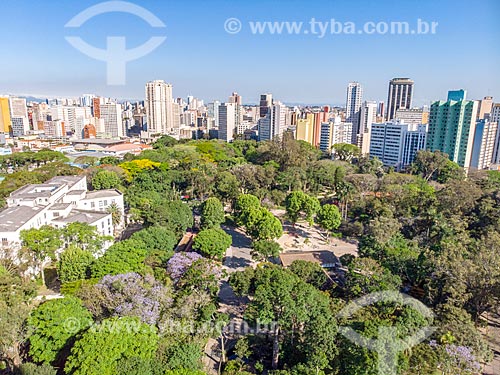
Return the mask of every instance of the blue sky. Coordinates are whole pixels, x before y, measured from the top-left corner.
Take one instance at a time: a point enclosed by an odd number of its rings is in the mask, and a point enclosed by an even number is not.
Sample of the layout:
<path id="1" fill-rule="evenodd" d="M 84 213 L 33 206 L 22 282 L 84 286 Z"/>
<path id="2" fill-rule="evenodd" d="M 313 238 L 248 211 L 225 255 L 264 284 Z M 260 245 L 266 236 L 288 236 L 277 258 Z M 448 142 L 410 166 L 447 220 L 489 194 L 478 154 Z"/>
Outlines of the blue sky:
<path id="1" fill-rule="evenodd" d="M 409 77 L 415 80 L 414 104 L 419 105 L 445 98 L 448 89 L 467 88 L 470 98 L 480 98 L 489 94 L 500 101 L 500 21 L 500 0 L 419 0 L 339 1 L 333 0 L 285 1 L 269 0 L 237 1 L 181 0 L 131 1 L 148 9 L 165 23 L 166 29 L 155 29 L 136 16 L 123 13 L 102 14 L 88 21 L 79 29 L 63 28 L 67 21 L 84 9 L 101 1 L 94 0 L 2 0 L 0 29 L 4 54 L 0 60 L 0 93 L 58 96 L 77 96 L 83 93 L 94 93 L 110 97 L 142 99 L 144 95 L 144 82 L 154 79 L 162 79 L 173 84 L 176 98 L 191 95 L 208 100 L 226 100 L 233 90 L 242 95 L 245 103 L 257 102 L 259 93 L 272 92 L 274 97 L 286 102 L 325 104 L 344 104 L 346 84 L 351 80 L 363 83 L 366 100 L 386 100 L 388 80 L 394 77 Z M 322 38 L 312 35 L 252 35 L 248 21 L 301 21 L 307 24 L 312 17 L 320 21 L 334 20 L 355 22 L 357 26 L 369 21 L 407 21 L 413 25 L 418 18 L 439 23 L 436 35 L 326 35 Z M 127 80 L 125 86 L 107 86 L 105 63 L 91 59 L 73 48 L 64 38 L 71 35 L 79 36 L 90 44 L 101 48 L 105 46 L 106 36 L 127 36 L 127 48 L 141 45 L 153 35 L 166 35 L 167 39 L 159 48 L 143 58 L 127 63 Z M 225 32 L 224 21 L 231 16 L 242 21 L 242 31 L 234 36 Z"/>

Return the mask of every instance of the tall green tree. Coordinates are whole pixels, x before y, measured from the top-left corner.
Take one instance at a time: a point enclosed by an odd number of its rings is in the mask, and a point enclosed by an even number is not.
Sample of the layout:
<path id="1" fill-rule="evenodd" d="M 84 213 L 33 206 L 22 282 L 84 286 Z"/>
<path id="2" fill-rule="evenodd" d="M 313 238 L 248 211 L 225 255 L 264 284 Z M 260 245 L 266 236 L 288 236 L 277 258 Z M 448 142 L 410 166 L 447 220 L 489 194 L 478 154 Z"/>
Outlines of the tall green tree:
<path id="1" fill-rule="evenodd" d="M 202 205 L 201 212 L 201 228 L 204 229 L 218 228 L 224 222 L 225 218 L 224 208 L 222 204 L 219 199 L 215 197 L 211 197 L 204 201 Z"/>
<path id="2" fill-rule="evenodd" d="M 356 146 L 351 144 L 345 143 L 337 143 L 339 144 L 334 144 L 332 147 L 332 152 L 334 156 L 336 159 L 346 161 L 350 161 L 360 156 L 361 154 L 361 150 Z"/>
<path id="3" fill-rule="evenodd" d="M 119 188 L 122 182 L 119 175 L 114 171 L 102 169 L 97 172 L 92 178 L 92 186 L 94 190 L 98 190 L 111 189 Z"/>
<path id="4" fill-rule="evenodd" d="M 174 232 L 164 227 L 156 226 L 146 228 L 134 233 L 131 237 L 131 239 L 140 241 L 145 244 L 145 248 L 149 254 L 156 251 L 163 251 L 171 255 L 173 254 L 173 251 L 178 242 L 178 240 Z"/>
<path id="5" fill-rule="evenodd" d="M 301 348 L 296 352 L 301 353 L 303 361 L 308 361 L 316 367 L 318 371 L 328 366 L 329 360 L 333 358 L 336 352 L 336 348 L 334 342 L 331 338 L 335 335 L 336 329 L 335 321 L 330 311 L 328 298 L 322 294 L 312 286 L 304 282 L 291 272 L 276 266 L 258 268 L 254 274 L 254 291 L 250 290 L 253 297 L 245 315 L 251 321 L 258 321 L 265 324 L 273 322 L 274 326 L 271 333 L 272 337 L 272 352 L 271 361 L 273 370 L 277 368 L 280 360 L 280 346 L 291 343 L 295 348 Z M 289 362 L 295 362 L 288 357 Z M 235 281 L 232 277 L 230 282 Z"/>
<path id="6" fill-rule="evenodd" d="M 236 215 L 237 219 L 239 225 L 244 225 L 248 220 L 248 215 L 253 211 L 261 207 L 260 200 L 256 196 L 249 194 L 241 194 L 237 199 L 235 206 Z"/>
<path id="7" fill-rule="evenodd" d="M 320 204 L 317 198 L 308 195 L 301 191 L 294 191 L 288 195 L 285 201 L 285 204 L 288 218 L 294 225 L 302 212 L 305 214 L 305 218 L 311 225 L 313 217 L 320 207 Z"/>
<path id="8" fill-rule="evenodd" d="M 280 220 L 273 215 L 270 211 L 265 208 L 261 207 L 261 208 L 250 211 L 248 215 L 248 221 L 246 225 L 246 232 L 253 238 L 257 240 L 271 240 L 276 239 L 282 236 L 283 232 L 283 228 Z"/>
<path id="9" fill-rule="evenodd" d="M 46 225 L 44 225 L 38 229 L 34 228 L 26 230 L 22 230 L 20 233 L 20 237 L 22 244 L 28 251 L 36 266 L 39 270 L 43 284 L 45 285 L 45 280 L 44 267 L 47 259 L 55 259 L 55 253 L 63 244 L 61 237 L 61 232 L 59 229 Z"/>
<path id="10" fill-rule="evenodd" d="M 333 231 L 339 227 L 341 223 L 341 215 L 339 210 L 337 206 L 329 204 L 325 204 L 320 208 L 316 217 L 316 220 L 321 227 L 327 232 L 327 236 Z"/>
<path id="11" fill-rule="evenodd" d="M 32 308 L 32 300 L 36 293 L 36 287 L 35 283 L 29 280 L 24 280 L 18 276 L 15 269 L 9 270 L 0 264 L 0 333 L 0 356 L 6 365 L 8 371 L 14 372 L 21 362 L 21 355 L 23 346 L 27 337 L 26 326 L 26 319 L 28 318 Z"/>
<path id="12" fill-rule="evenodd" d="M 399 290 L 401 283 L 400 277 L 392 274 L 389 270 L 383 267 L 376 261 L 370 258 L 355 258 L 348 266 L 348 271 L 346 277 L 346 289 L 349 295 L 354 298 L 378 291 L 391 290 Z"/>
<path id="13" fill-rule="evenodd" d="M 154 202 L 152 206 L 145 210 L 143 213 L 146 223 L 150 225 L 156 225 L 164 227 L 172 231 L 181 237 L 188 228 L 193 226 L 193 216 L 191 208 L 185 203 L 179 200 L 170 201 L 161 200 L 157 202 Z"/>
<path id="14" fill-rule="evenodd" d="M 62 238 L 67 245 L 73 245 L 90 252 L 93 254 L 100 254 L 106 241 L 110 241 L 114 238 L 110 236 L 103 236 L 98 232 L 96 227 L 86 223 L 78 222 L 72 222 L 61 229 Z"/>
<path id="15" fill-rule="evenodd" d="M 41 305 L 33 312 L 28 320 L 28 324 L 31 331 L 29 354 L 35 361 L 54 365 L 58 365 L 62 364 L 78 333 L 86 330 L 92 322 L 92 316 L 89 311 L 85 309 L 80 300 L 74 297 L 66 297 L 66 298 L 47 301 Z"/>
<path id="16" fill-rule="evenodd" d="M 200 252 L 204 255 L 212 259 L 220 259 L 224 256 L 227 249 L 231 246 L 232 240 L 231 236 L 225 232 L 220 228 L 213 228 L 211 229 L 205 229 L 198 233 L 194 239 L 192 247 L 196 250 Z"/>
<path id="17" fill-rule="evenodd" d="M 80 248 L 75 245 L 71 245 L 61 253 L 57 268 L 59 280 L 63 283 L 71 282 L 88 278 L 90 275 L 90 268 L 95 259 L 91 252 Z"/>
<path id="18" fill-rule="evenodd" d="M 117 373 L 117 366 L 120 361 L 134 357 L 141 359 L 152 359 L 157 348 L 158 335 L 155 328 L 144 323 L 141 323 L 138 318 L 127 317 L 106 319 L 97 326 L 92 329 L 85 332 L 75 343 L 65 365 L 64 370 L 66 374 L 75 375 L 112 375 Z"/>
<path id="19" fill-rule="evenodd" d="M 271 240 L 257 240 L 252 243 L 252 251 L 251 253 L 253 258 L 259 261 L 265 261 L 278 257 L 282 249 L 280 245 L 276 242 Z"/>
<path id="20" fill-rule="evenodd" d="M 101 278 L 106 275 L 115 275 L 130 272 L 139 272 L 143 271 L 145 267 L 144 262 L 146 258 L 147 254 L 144 243 L 132 239 L 128 239 L 114 244 L 106 251 L 104 255 L 98 258 L 91 266 L 91 276 L 94 278 Z"/>

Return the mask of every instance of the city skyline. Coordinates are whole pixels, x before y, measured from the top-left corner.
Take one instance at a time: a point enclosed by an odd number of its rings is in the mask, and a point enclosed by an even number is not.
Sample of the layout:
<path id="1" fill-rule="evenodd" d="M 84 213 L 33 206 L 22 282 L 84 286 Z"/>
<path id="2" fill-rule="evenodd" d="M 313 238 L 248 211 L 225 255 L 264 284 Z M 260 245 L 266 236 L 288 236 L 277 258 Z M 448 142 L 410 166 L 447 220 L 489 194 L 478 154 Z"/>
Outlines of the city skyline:
<path id="1" fill-rule="evenodd" d="M 500 53 L 495 47 L 494 40 L 500 33 L 494 18 L 500 4 L 494 1 L 484 1 L 470 13 L 470 0 L 414 3 L 394 2 L 354 4 L 344 2 L 326 3 L 320 2 L 304 4 L 293 2 L 289 6 L 263 1 L 237 5 L 221 1 L 208 3 L 193 1 L 188 4 L 145 1 L 139 3 L 165 22 L 166 42 L 147 56 L 127 64 L 127 83 L 123 86 L 107 86 L 105 77 L 106 63 L 89 58 L 73 48 L 64 38 L 68 35 L 78 35 L 90 44 L 101 46 L 107 35 L 125 35 L 131 46 L 140 45 L 152 35 L 162 34 L 130 15 L 121 13 L 103 14 L 89 21 L 79 30 L 64 29 L 65 23 L 87 7 L 99 3 L 95 1 L 68 3 L 63 7 L 53 2 L 44 3 L 22 0 L 4 6 L 5 21 L 1 28 L 12 37 L 5 39 L 5 49 L 18 51 L 15 58 L 2 61 L 3 70 L 10 73 L 0 76 L 0 92 L 7 94 L 41 97 L 76 96 L 88 92 L 121 99 L 143 100 L 144 82 L 159 79 L 173 84 L 176 98 L 191 95 L 210 101 L 226 98 L 233 91 L 239 92 L 247 103 L 257 103 L 261 92 L 271 92 L 285 103 L 343 105 L 347 82 L 358 81 L 363 85 L 365 99 L 385 101 L 387 82 L 394 77 L 409 77 L 415 81 L 414 106 L 420 106 L 444 98 L 443 93 L 452 88 L 466 88 L 471 98 L 479 99 L 485 96 L 499 97 L 500 78 L 495 69 Z M 234 36 L 224 31 L 224 20 L 235 16 L 245 22 L 253 20 L 302 21 L 306 23 L 310 19 L 364 22 L 372 20 L 413 21 L 418 18 L 439 23 L 436 35 L 327 35 L 323 38 L 306 35 L 254 35 L 247 29 Z M 44 43 L 34 43 L 32 29 L 41 19 L 52 20 L 44 28 Z M 477 53 L 464 53 L 464 49 L 472 45 Z M 18 46 L 30 44 L 30 48 L 22 50 Z M 265 16 L 260 10 L 266 8 Z"/>

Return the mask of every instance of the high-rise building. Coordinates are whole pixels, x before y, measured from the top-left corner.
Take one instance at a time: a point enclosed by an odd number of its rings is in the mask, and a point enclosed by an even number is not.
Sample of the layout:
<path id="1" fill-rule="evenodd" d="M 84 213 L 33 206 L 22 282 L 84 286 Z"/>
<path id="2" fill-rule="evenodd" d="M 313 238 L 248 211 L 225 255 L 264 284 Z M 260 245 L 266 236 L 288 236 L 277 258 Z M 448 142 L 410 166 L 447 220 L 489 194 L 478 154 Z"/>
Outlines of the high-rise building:
<path id="1" fill-rule="evenodd" d="M 234 103 L 222 103 L 219 107 L 218 113 L 219 123 L 218 138 L 227 142 L 231 142 L 234 138 L 235 128 L 235 107 Z"/>
<path id="2" fill-rule="evenodd" d="M 66 128 L 74 132 L 74 136 L 78 139 L 81 139 L 83 135 L 83 128 L 89 123 L 90 115 L 90 107 L 65 106 L 64 109 L 64 117 L 66 124 Z"/>
<path id="3" fill-rule="evenodd" d="M 386 166 L 393 167 L 397 170 L 403 170 L 413 162 L 417 152 L 425 148 L 427 130 L 425 125 L 410 125 L 396 120 L 383 123 L 374 123 L 371 125 L 370 144 L 370 156 L 378 158 Z"/>
<path id="4" fill-rule="evenodd" d="M 258 124 L 259 140 L 263 141 L 266 140 L 271 140 L 282 135 L 282 134 L 286 128 L 286 123 L 287 107 L 283 103 L 279 102 L 275 102 L 270 109 L 264 118 L 259 119 Z"/>
<path id="5" fill-rule="evenodd" d="M 322 123 L 321 126 L 320 142 L 319 147 L 324 152 L 330 153 L 333 145 L 341 143 L 350 143 L 351 139 L 352 139 L 353 125 L 352 123 L 342 122 L 340 116 L 335 116 L 337 117 L 331 119 L 327 122 Z"/>
<path id="6" fill-rule="evenodd" d="M 94 125 L 90 124 L 86 125 L 85 125 L 82 132 L 82 138 L 85 139 L 96 138 L 96 129 Z"/>
<path id="7" fill-rule="evenodd" d="M 329 121 L 330 114 L 329 113 L 329 106 L 324 106 L 321 111 L 313 112 L 314 118 L 313 136 L 313 140 L 312 145 L 315 147 L 319 147 L 320 143 L 321 133 L 321 124 Z"/>
<path id="8" fill-rule="evenodd" d="M 10 97 L 9 100 L 10 109 L 10 113 L 12 117 L 28 117 L 27 110 L 26 100 L 27 99 L 23 98 Z"/>
<path id="9" fill-rule="evenodd" d="M 497 128 L 498 126 L 496 137 L 494 149 L 494 153 L 492 163 L 497 165 L 500 164 L 500 103 L 496 103 L 492 106 L 492 110 L 490 116 L 490 121 L 493 122 L 497 123 Z"/>
<path id="10" fill-rule="evenodd" d="M 410 109 L 412 105 L 413 87 L 414 81 L 408 78 L 393 78 L 389 83 L 388 95 L 387 104 L 387 112 L 386 119 L 391 120 L 395 118 L 396 111 L 399 109 Z"/>
<path id="11" fill-rule="evenodd" d="M 243 134 L 243 132 L 239 132 L 244 128 L 241 125 L 243 120 L 242 101 L 242 97 L 235 92 L 233 92 L 231 96 L 229 98 L 228 102 L 234 104 L 235 112 L 235 126 L 237 134 Z"/>
<path id="12" fill-rule="evenodd" d="M 357 137 L 360 132 L 360 113 L 362 102 L 363 90 L 361 85 L 357 82 L 350 82 L 347 88 L 346 111 L 346 121 L 353 124 L 352 138 L 350 143 L 357 144 Z"/>
<path id="13" fill-rule="evenodd" d="M 174 119 L 172 89 L 172 85 L 164 82 L 163 80 L 157 80 L 146 83 L 145 89 L 145 103 L 147 124 L 148 134 L 176 134 L 176 122 Z"/>
<path id="14" fill-rule="evenodd" d="M 369 133 L 372 123 L 376 122 L 377 114 L 377 103 L 374 101 L 365 101 L 361 107 L 360 116 L 360 124 L 359 131 L 356 144 L 361 150 L 365 154 L 369 152 Z"/>
<path id="15" fill-rule="evenodd" d="M 405 123 L 414 125 L 425 124 L 428 119 L 427 112 L 424 112 L 423 109 L 417 108 L 413 108 L 411 109 L 398 109 L 395 115 L 395 119 L 400 120 Z M 424 119 L 425 116 L 427 119 Z"/>
<path id="16" fill-rule="evenodd" d="M 92 98 L 92 113 L 93 117 L 98 118 L 100 118 L 100 106 L 103 102 L 104 103 L 103 99 L 99 97 L 94 97 L 96 98 Z"/>
<path id="17" fill-rule="evenodd" d="M 272 94 L 270 93 L 265 93 L 267 94 L 262 94 L 260 97 L 260 109 L 259 114 L 260 118 L 261 118 L 265 117 L 269 110 L 272 104 Z"/>
<path id="18" fill-rule="evenodd" d="M 495 103 L 492 107 L 490 115 L 490 119 L 492 122 L 496 122 L 500 124 L 500 103 Z"/>
<path id="19" fill-rule="evenodd" d="M 311 144 L 313 144 L 314 135 L 315 117 L 313 113 L 308 113 L 301 117 L 297 119 L 296 132 L 295 136 L 297 140 L 301 140 Z"/>
<path id="20" fill-rule="evenodd" d="M 212 119 L 213 123 L 208 125 L 208 130 L 212 129 L 213 128 L 217 128 L 218 130 L 219 124 L 219 118 L 218 114 L 220 103 L 220 102 L 216 100 L 213 102 L 208 104 L 207 114 L 210 119 Z"/>
<path id="21" fill-rule="evenodd" d="M 0 132 L 6 133 L 10 133 L 12 129 L 11 128 L 11 119 L 9 107 L 9 101 L 8 97 L 0 97 Z"/>
<path id="22" fill-rule="evenodd" d="M 233 92 L 231 96 L 229 98 L 229 103 L 233 103 L 235 104 L 242 105 L 242 97 L 237 92 Z"/>
<path id="23" fill-rule="evenodd" d="M 483 99 L 479 101 L 478 114 L 478 119 L 480 120 L 485 119 L 486 116 L 491 114 L 493 103 L 493 99 L 491 96 L 487 96 L 483 98 Z"/>
<path id="24" fill-rule="evenodd" d="M 124 137 L 125 135 L 122 118 L 122 109 L 120 104 L 111 103 L 109 104 L 101 104 L 100 109 L 101 114 L 101 118 L 104 123 L 104 136 L 116 138 L 117 137 Z"/>
<path id="25" fill-rule="evenodd" d="M 29 131 L 29 121 L 26 102 L 26 99 L 24 98 L 9 97 L 9 105 L 11 121 L 12 136 L 21 136 L 25 134 Z"/>
<path id="26" fill-rule="evenodd" d="M 93 106 L 92 105 L 92 101 L 95 96 L 96 95 L 90 94 L 85 94 L 81 96 L 79 102 L 80 106 L 89 107 Z"/>
<path id="27" fill-rule="evenodd" d="M 488 120 L 481 119 L 476 122 L 473 143 L 470 167 L 476 169 L 488 169 L 492 163 L 494 155 L 496 137 L 498 128 L 498 124 L 495 122 L 491 122 Z"/>
<path id="28" fill-rule="evenodd" d="M 384 117 L 385 115 L 385 105 L 383 101 L 381 101 L 378 103 L 377 116 Z"/>
<path id="29" fill-rule="evenodd" d="M 429 124 L 429 130 L 426 148 L 431 151 L 440 151 L 448 154 L 450 159 L 465 168 L 469 168 L 471 159 L 475 125 L 477 116 L 478 102 L 464 99 L 457 101 L 453 100 L 443 101 L 437 101 L 432 104 L 430 109 Z"/>
<path id="30" fill-rule="evenodd" d="M 452 90 L 448 91 L 447 100 L 447 101 L 454 100 L 452 101 L 457 101 L 466 100 L 467 92 L 467 91 L 463 89 L 458 89 L 460 90 Z"/>

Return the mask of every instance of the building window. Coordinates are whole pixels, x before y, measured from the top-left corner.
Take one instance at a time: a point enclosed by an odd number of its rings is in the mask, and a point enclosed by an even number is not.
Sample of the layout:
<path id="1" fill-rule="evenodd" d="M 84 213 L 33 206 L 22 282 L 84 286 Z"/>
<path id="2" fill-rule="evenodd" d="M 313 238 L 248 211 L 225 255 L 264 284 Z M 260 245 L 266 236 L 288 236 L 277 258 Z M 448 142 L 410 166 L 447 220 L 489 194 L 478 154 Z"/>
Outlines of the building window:
<path id="1" fill-rule="evenodd" d="M 95 202 L 91 202 L 91 204 L 90 202 L 91 208 L 95 208 Z"/>
<path id="2" fill-rule="evenodd" d="M 58 212 L 54 212 L 54 217 L 59 217 L 60 215 L 60 213 Z"/>
<path id="3" fill-rule="evenodd" d="M 102 208 L 103 206 L 103 201 L 99 201 L 99 207 Z"/>
<path id="4" fill-rule="evenodd" d="M 6 246 L 8 243 L 8 242 L 7 238 L 2 238 L 2 245 Z"/>

